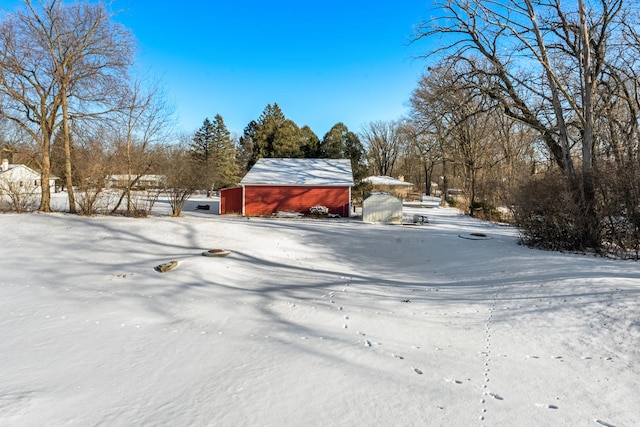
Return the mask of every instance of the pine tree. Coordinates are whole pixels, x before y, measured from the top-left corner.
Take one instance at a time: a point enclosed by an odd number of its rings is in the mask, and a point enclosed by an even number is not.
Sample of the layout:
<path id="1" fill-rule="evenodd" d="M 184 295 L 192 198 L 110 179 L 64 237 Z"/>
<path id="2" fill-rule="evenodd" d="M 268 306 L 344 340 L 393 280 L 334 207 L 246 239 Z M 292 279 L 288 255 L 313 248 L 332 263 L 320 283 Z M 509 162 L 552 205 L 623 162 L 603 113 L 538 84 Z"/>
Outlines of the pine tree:
<path id="1" fill-rule="evenodd" d="M 325 158 L 337 159 L 346 158 L 346 137 L 348 130 L 346 126 L 342 123 L 336 123 L 324 136 L 320 146 L 320 157 Z"/>
<path id="2" fill-rule="evenodd" d="M 239 179 L 240 171 L 236 162 L 236 150 L 234 142 L 221 116 L 217 114 L 212 123 L 207 117 L 201 127 L 194 135 L 189 149 L 189 153 L 197 167 L 199 183 L 210 193 L 215 189 L 236 184 Z"/>
<path id="3" fill-rule="evenodd" d="M 280 108 L 277 104 L 271 105 L 269 103 L 256 123 L 255 131 L 253 134 L 253 140 L 252 155 L 249 162 L 252 166 L 259 158 L 275 158 L 279 157 L 294 158 L 298 158 L 305 157 L 306 153 L 305 148 L 312 140 L 307 132 L 303 132 L 293 121 L 286 118 Z"/>
<path id="4" fill-rule="evenodd" d="M 240 172 L 236 160 L 236 150 L 234 142 L 221 116 L 217 114 L 212 125 L 213 131 L 213 137 L 210 145 L 213 161 L 214 176 L 216 181 L 216 188 L 220 188 L 237 184 Z"/>
<path id="5" fill-rule="evenodd" d="M 320 141 L 316 134 L 312 131 L 310 127 L 305 125 L 300 129 L 301 137 L 301 150 L 304 158 L 315 158 L 319 156 Z"/>
<path id="6" fill-rule="evenodd" d="M 358 181 L 365 177 L 368 173 L 365 158 L 365 150 L 360 140 L 356 134 L 348 130 L 347 126 L 340 122 L 330 129 L 325 135 L 320 144 L 319 154 L 321 158 L 350 159 L 355 180 Z"/>
<path id="7" fill-rule="evenodd" d="M 253 159 L 253 153 L 258 123 L 253 119 L 245 128 L 243 134 L 239 139 L 237 154 L 237 161 L 240 171 L 246 172 L 252 167 L 255 162 Z"/>
<path id="8" fill-rule="evenodd" d="M 209 119 L 205 118 L 202 126 L 197 130 L 192 138 L 192 141 L 189 148 L 189 153 L 196 162 L 207 164 L 211 157 L 211 146 L 214 138 L 213 133 L 214 132 L 213 125 Z"/>

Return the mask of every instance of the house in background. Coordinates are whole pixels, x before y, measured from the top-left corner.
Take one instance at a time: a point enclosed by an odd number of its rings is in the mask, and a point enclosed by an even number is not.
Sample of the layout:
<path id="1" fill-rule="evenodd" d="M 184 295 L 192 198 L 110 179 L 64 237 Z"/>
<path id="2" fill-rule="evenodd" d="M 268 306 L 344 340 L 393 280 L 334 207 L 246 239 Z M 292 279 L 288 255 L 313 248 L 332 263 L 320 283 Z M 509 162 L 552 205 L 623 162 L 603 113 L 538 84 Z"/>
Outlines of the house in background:
<path id="1" fill-rule="evenodd" d="M 167 178 L 163 175 L 142 175 L 138 177 L 137 175 L 117 174 L 108 176 L 106 184 L 108 188 L 126 188 L 130 182 L 137 178 L 138 178 L 133 188 L 136 189 L 156 189 L 163 188 Z"/>
<path id="2" fill-rule="evenodd" d="M 240 182 L 240 187 L 221 190 L 220 209 L 221 214 L 237 213 L 246 216 L 268 216 L 280 212 L 296 212 L 308 214 L 311 208 L 318 205 L 327 207 L 330 214 L 349 217 L 350 213 L 351 199 L 351 189 L 354 183 L 350 159 L 305 159 L 283 158 L 261 158 L 251 169 Z"/>
<path id="3" fill-rule="evenodd" d="M 25 165 L 19 164 L 9 164 L 8 159 L 3 159 L 0 168 L 0 194 L 20 193 L 29 194 L 38 194 L 42 192 L 41 179 L 40 173 L 33 170 Z M 55 182 L 58 178 L 52 175 L 50 176 L 48 185 L 52 193 L 55 191 Z"/>
<path id="4" fill-rule="evenodd" d="M 388 176 L 370 176 L 363 179 L 363 182 L 367 182 L 371 184 L 372 188 L 372 192 L 383 192 L 391 194 L 401 199 L 406 199 L 413 190 L 414 184 L 404 181 L 404 177 L 400 177 L 400 179 L 396 179 Z"/>

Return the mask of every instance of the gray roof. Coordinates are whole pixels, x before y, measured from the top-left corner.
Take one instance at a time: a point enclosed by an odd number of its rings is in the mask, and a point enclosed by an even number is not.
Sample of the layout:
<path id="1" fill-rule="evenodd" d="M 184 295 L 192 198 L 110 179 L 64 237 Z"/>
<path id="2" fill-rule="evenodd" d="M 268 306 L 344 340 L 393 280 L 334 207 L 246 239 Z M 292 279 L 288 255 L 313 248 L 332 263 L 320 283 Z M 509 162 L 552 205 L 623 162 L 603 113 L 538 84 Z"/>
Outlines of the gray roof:
<path id="1" fill-rule="evenodd" d="M 283 158 L 261 158 L 250 170 L 241 181 L 241 185 L 269 185 L 292 186 L 354 186 L 351 164 L 350 159 L 305 159 Z"/>

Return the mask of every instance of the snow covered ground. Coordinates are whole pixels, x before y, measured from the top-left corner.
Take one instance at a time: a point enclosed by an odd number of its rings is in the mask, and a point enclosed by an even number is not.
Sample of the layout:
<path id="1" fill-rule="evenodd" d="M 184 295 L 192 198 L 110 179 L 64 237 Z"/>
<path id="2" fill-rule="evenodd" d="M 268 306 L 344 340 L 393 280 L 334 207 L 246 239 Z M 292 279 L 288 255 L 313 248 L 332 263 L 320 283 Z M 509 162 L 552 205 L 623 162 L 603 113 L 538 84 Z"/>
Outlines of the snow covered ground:
<path id="1" fill-rule="evenodd" d="M 213 211 L 197 211 L 193 200 L 181 218 L 84 217 L 62 214 L 0 214 L 1 245 L 0 294 L 0 426 L 241 426 L 635 426 L 640 422 L 640 267 L 639 263 L 533 250 L 517 245 L 516 230 L 473 220 L 452 209 L 404 208 L 408 218 L 417 212 L 428 215 L 429 224 L 410 226 L 366 224 L 354 219 L 321 220 L 220 217 Z M 211 248 L 227 248 L 232 254 L 224 258 L 203 257 L 200 253 Z M 168 260 L 180 261 L 177 270 L 158 274 L 153 267 Z M 156 212 L 167 208 L 159 201 Z"/>

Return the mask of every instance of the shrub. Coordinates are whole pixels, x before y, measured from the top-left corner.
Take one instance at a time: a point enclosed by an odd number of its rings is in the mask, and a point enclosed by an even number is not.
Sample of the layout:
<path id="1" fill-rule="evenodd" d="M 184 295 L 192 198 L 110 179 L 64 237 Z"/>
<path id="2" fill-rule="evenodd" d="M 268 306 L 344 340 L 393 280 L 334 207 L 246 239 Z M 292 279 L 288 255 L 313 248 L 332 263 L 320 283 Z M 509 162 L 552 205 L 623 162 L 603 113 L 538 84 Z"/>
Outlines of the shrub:
<path id="1" fill-rule="evenodd" d="M 583 250 L 583 229 L 584 223 L 581 219 L 580 211 L 576 205 L 563 176 L 557 172 L 551 171 L 535 177 L 521 186 L 516 195 L 516 203 L 514 207 L 514 217 L 516 224 L 520 231 L 522 243 L 532 247 L 554 250 Z"/>

